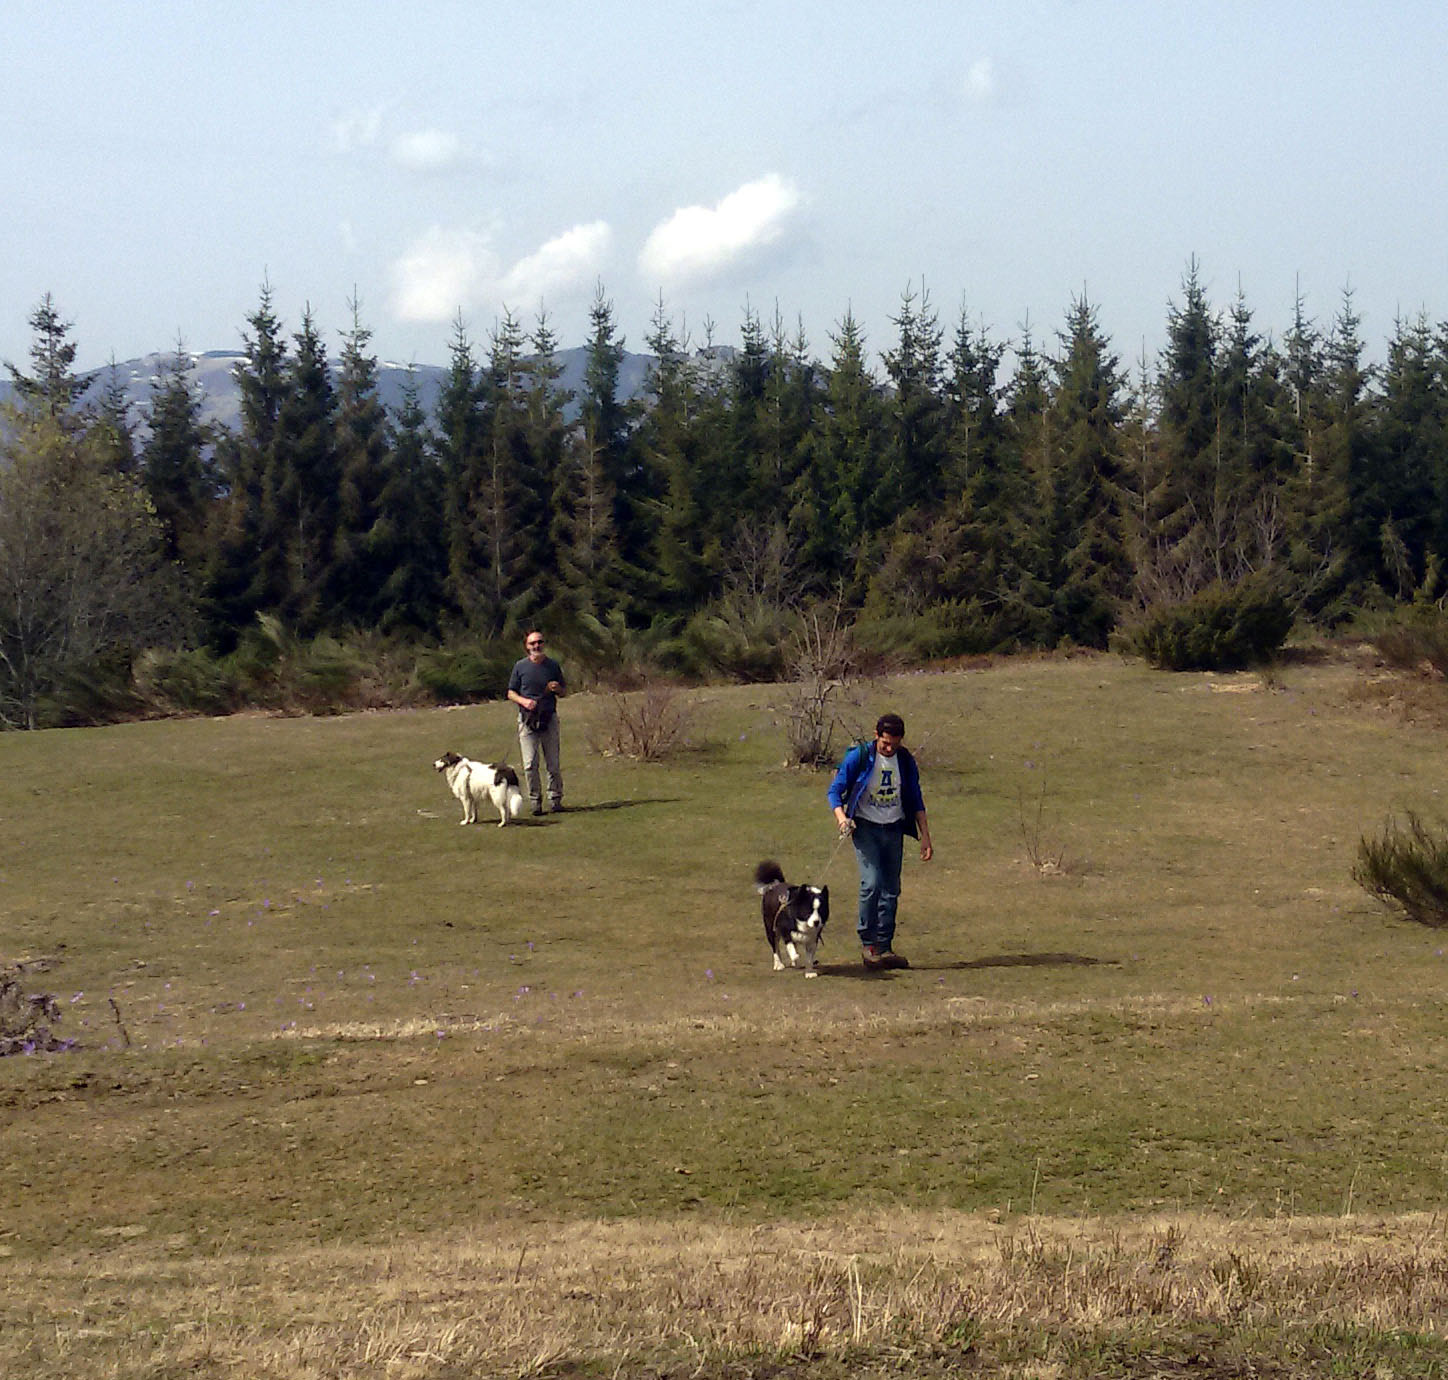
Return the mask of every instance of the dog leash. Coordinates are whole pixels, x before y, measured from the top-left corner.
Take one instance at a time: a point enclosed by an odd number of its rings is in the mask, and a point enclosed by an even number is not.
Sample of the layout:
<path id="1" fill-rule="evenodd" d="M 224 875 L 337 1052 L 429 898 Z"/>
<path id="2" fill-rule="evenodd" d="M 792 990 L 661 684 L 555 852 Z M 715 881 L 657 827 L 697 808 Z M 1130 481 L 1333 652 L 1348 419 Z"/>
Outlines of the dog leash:
<path id="1" fill-rule="evenodd" d="M 851 838 L 851 832 L 841 832 L 822 870 L 818 875 L 821 885 L 844 843 Z"/>

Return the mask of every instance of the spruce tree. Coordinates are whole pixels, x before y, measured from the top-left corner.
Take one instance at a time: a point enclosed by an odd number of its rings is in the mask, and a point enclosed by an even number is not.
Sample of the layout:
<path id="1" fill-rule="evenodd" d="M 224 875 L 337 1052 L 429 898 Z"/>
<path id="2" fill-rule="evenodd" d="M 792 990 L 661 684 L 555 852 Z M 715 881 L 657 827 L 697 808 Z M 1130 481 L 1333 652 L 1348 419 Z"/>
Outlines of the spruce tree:
<path id="1" fill-rule="evenodd" d="M 444 528 L 444 479 L 430 433 L 415 371 L 409 369 L 393 430 L 393 443 L 383 457 L 383 482 L 378 504 L 379 516 L 371 536 L 370 553 L 378 571 L 386 572 L 378 596 L 377 626 L 384 634 L 430 638 L 438 633 L 445 596 L 447 550 L 440 536 Z"/>
<path id="2" fill-rule="evenodd" d="M 892 516 L 937 503 L 941 496 L 946 448 L 946 421 L 941 379 L 943 334 L 924 288 L 918 298 L 908 286 L 903 294 L 899 314 L 891 319 L 897 330 L 897 346 L 884 354 L 884 365 L 893 390 L 887 405 L 889 436 L 882 479 L 883 498 Z"/>
<path id="3" fill-rule="evenodd" d="M 1332 388 L 1328 385 L 1324 342 L 1315 322 L 1308 316 L 1301 292 L 1295 294 L 1292 324 L 1283 342 L 1282 375 L 1284 394 L 1281 430 L 1292 448 L 1291 471 L 1284 488 L 1288 565 L 1296 607 L 1311 617 L 1336 621 L 1350 602 L 1347 540 L 1348 474 L 1350 456 L 1361 444 L 1361 379 L 1355 385 L 1344 375 Z M 1337 393 L 1346 384 L 1348 397 Z"/>
<path id="4" fill-rule="evenodd" d="M 1396 322 L 1384 370 L 1375 445 L 1367 446 L 1349 462 L 1350 545 L 1355 573 L 1399 599 L 1407 599 L 1423 581 L 1430 555 L 1441 558 L 1446 548 L 1439 544 L 1444 499 L 1443 454 L 1448 413 L 1432 333 L 1424 313 Z M 1334 392 L 1351 390 L 1353 377 L 1347 366 L 1356 334 L 1338 345 L 1343 329 L 1333 332 L 1341 362 L 1332 369 L 1340 381 Z"/>
<path id="5" fill-rule="evenodd" d="M 239 393 L 239 428 L 236 434 L 222 434 L 217 443 L 215 460 L 222 496 L 213 511 L 201 607 L 206 641 L 217 652 L 230 652 L 261 610 L 274 608 L 280 593 L 268 584 L 275 566 L 264 554 L 264 478 L 273 465 L 281 407 L 286 391 L 287 350 L 281 323 L 274 310 L 270 283 L 263 281 L 257 308 L 246 320 L 250 330 L 243 333 L 245 357 L 233 370 Z"/>
<path id="6" fill-rule="evenodd" d="M 194 582 L 202 579 L 209 554 L 208 530 L 217 496 L 216 481 L 210 461 L 211 431 L 203 419 L 203 400 L 192 357 L 179 339 L 175 351 L 163 360 L 152 386 L 146 413 L 148 434 L 141 450 L 141 479 L 161 525 L 167 558 L 180 564 Z"/>
<path id="7" fill-rule="evenodd" d="M 797 322 L 793 335 L 788 335 L 777 309 L 770 333 L 770 366 L 766 382 L 764 429 L 765 470 L 771 486 L 771 510 L 787 514 L 786 531 L 791 551 L 797 550 L 804 533 L 802 515 L 796 511 L 796 495 L 808 464 L 808 441 L 822 402 L 822 385 L 802 319 Z"/>
<path id="8" fill-rule="evenodd" d="M 444 521 L 447 556 L 447 595 L 451 611 L 468 626 L 478 621 L 482 588 L 476 557 L 472 496 L 480 482 L 486 440 L 483 395 L 474 352 L 461 315 L 455 319 L 449 366 L 437 400 L 435 443 L 437 459 L 444 483 Z"/>
<path id="9" fill-rule="evenodd" d="M 1053 449 L 1051 528 L 1056 635 L 1086 646 L 1105 647 L 1129 590 L 1132 571 L 1127 545 L 1125 515 L 1128 499 L 1121 446 L 1122 382 L 1117 359 L 1099 325 L 1096 308 L 1084 296 L 1073 301 L 1062 341 L 1065 351 L 1056 366 L 1056 385 L 1049 408 Z"/>
<path id="10" fill-rule="evenodd" d="M 105 372 L 101 392 L 90 428 L 92 439 L 99 453 L 116 473 L 130 475 L 136 470 L 136 446 L 130 404 L 125 383 L 113 355 Z"/>
<path id="11" fill-rule="evenodd" d="M 561 386 L 562 367 L 557 358 L 558 340 L 546 311 L 539 309 L 531 339 L 531 355 L 524 361 L 526 446 L 529 460 L 527 505 L 531 514 L 524 537 L 530 545 L 527 560 L 533 572 L 532 607 L 539 610 L 537 617 L 553 622 L 553 611 L 559 610 L 563 578 L 556 552 L 558 511 L 555 500 L 562 477 L 567 429 L 565 410 L 573 395 Z"/>
<path id="12" fill-rule="evenodd" d="M 792 506 L 805 533 L 805 551 L 809 565 L 828 583 L 850 581 L 855 597 L 862 591 L 873 542 L 882 540 L 885 523 L 894 516 L 880 498 L 884 428 L 884 407 L 879 386 L 867 367 L 865 335 L 852 312 L 848 310 L 831 336 L 832 354 L 827 370 L 823 408 L 809 444 L 809 462 Z"/>
<path id="13" fill-rule="evenodd" d="M 330 597 L 335 577 L 335 545 L 339 503 L 336 440 L 336 402 L 324 343 L 308 307 L 293 338 L 294 350 L 284 376 L 285 390 L 277 416 L 276 432 L 263 474 L 260 543 L 266 609 L 276 613 L 300 636 L 312 636 L 331 627 Z"/>
<path id="14" fill-rule="evenodd" d="M 653 494 L 648 471 L 640 464 L 631 442 L 631 410 L 621 395 L 620 374 L 626 343 L 617 330 L 614 307 L 600 282 L 590 308 L 584 372 L 573 462 L 590 474 L 598 467 L 598 482 L 588 481 L 590 499 L 605 489 L 612 498 L 608 544 L 615 551 L 607 591 L 600 591 L 610 603 L 620 595 L 637 607 L 651 542 L 648 520 Z M 586 528 L 595 534 L 599 531 L 590 516 Z"/>
<path id="15" fill-rule="evenodd" d="M 472 496 L 478 559 L 484 571 L 484 626 L 491 632 L 522 631 L 517 625 L 528 618 L 537 603 L 534 533 L 547 521 L 538 476 L 528 444 L 527 421 L 528 376 L 523 355 L 525 336 L 518 320 L 507 310 L 492 332 L 484 392 L 485 450 L 480 484 Z"/>
<path id="16" fill-rule="evenodd" d="M 1044 584 L 1045 548 L 1039 515 L 1018 432 L 1004 406 L 998 379 L 1006 347 L 981 328 L 974 331 L 962 310 L 951 353 L 946 469 L 947 501 L 942 519 L 957 531 L 955 558 L 949 572 L 947 594 L 956 606 L 955 622 L 964 639 L 960 650 L 984 651 L 1042 642 L 1050 636 L 1049 592 Z"/>
<path id="17" fill-rule="evenodd" d="M 1152 531 L 1148 583 L 1167 599 L 1187 597 L 1217 577 L 1219 550 L 1216 538 L 1217 476 L 1220 459 L 1218 369 L 1221 329 L 1200 280 L 1196 258 L 1191 259 L 1183 283 L 1183 302 L 1168 308 L 1168 342 L 1161 356 L 1157 385 L 1159 460 L 1156 489 L 1148 496 Z"/>
<path id="18" fill-rule="evenodd" d="M 332 572 L 328 594 L 330 623 L 356 627 L 377 627 L 387 602 L 383 593 L 398 555 L 394 543 L 395 527 L 387 521 L 383 502 L 389 476 L 391 440 L 386 412 L 379 393 L 378 361 L 369 350 L 371 332 L 361 324 L 358 301 L 354 298 L 349 304 L 352 322 L 344 337 L 337 384 L 335 441 L 338 496 Z"/>
<path id="19" fill-rule="evenodd" d="M 659 493 L 652 523 L 653 547 L 649 563 L 654 579 L 653 603 L 666 612 L 688 612 L 702 600 L 718 567 L 720 548 L 719 529 L 705 520 L 703 496 L 709 477 L 701 463 L 696 427 L 698 400 L 689 360 L 661 298 L 654 309 L 646 344 L 654 359 L 648 383 L 649 401 L 635 439 L 639 455 L 655 476 Z"/>
<path id="20" fill-rule="evenodd" d="M 46 292 L 28 320 L 33 336 L 30 352 L 31 371 L 28 375 L 7 360 L 5 366 L 17 393 L 22 408 L 33 413 L 41 413 L 72 430 L 80 430 L 85 422 L 79 415 L 81 398 L 88 383 L 76 375 L 74 368 L 77 344 L 69 338 L 73 323 L 63 319 L 55 305 L 51 294 Z"/>
<path id="21" fill-rule="evenodd" d="M 1215 452 L 1211 553 L 1215 579 L 1230 584 L 1273 565 L 1285 549 L 1283 488 L 1291 472 L 1291 436 L 1283 433 L 1284 401 L 1278 359 L 1252 327 L 1252 314 L 1239 288 L 1223 334 L 1218 373 L 1219 414 Z"/>

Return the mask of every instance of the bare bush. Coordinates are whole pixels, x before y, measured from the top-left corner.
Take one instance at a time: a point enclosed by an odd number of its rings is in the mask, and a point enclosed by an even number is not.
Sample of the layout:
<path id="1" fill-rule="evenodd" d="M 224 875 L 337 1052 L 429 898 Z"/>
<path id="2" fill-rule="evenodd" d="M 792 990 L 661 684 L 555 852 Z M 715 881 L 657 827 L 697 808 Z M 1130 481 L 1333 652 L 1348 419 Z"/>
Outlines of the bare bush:
<path id="1" fill-rule="evenodd" d="M 1018 819 L 1028 862 L 1036 872 L 1044 876 L 1061 874 L 1064 870 L 1065 847 L 1046 826 L 1047 780 L 1043 771 L 1039 778 L 1039 787 L 1034 802 L 1028 800 L 1024 783 L 1019 787 L 1017 798 Z"/>
<path id="2" fill-rule="evenodd" d="M 24 964 L 0 968 L 0 1057 L 23 1053 L 56 1052 L 72 1048 L 75 1042 L 55 1035 L 54 1028 L 61 1021 L 61 1010 L 55 997 L 47 993 L 27 993 L 21 980 L 28 967 Z"/>
<path id="3" fill-rule="evenodd" d="M 640 691 L 615 693 L 605 698 L 602 724 L 595 747 L 605 755 L 626 757 L 640 761 L 661 761 L 688 747 L 692 716 L 687 698 L 675 687 L 664 682 L 653 682 Z"/>
<path id="4" fill-rule="evenodd" d="M 850 730 L 841 717 L 842 706 L 848 702 L 851 688 L 861 675 L 861 662 L 851 626 L 845 621 L 840 603 L 804 611 L 789 648 L 789 667 L 792 679 L 787 707 L 788 762 L 799 765 L 820 766 L 835 761 L 833 742 L 836 729 Z"/>

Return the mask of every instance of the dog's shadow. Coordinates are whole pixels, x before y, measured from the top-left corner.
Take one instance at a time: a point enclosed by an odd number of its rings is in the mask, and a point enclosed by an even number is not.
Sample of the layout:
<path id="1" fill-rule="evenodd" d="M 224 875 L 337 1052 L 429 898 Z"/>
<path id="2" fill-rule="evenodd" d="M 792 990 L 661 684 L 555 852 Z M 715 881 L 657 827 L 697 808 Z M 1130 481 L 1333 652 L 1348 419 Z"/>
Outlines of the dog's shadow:
<path id="1" fill-rule="evenodd" d="M 934 972 L 1020 967 L 1081 966 L 1119 966 L 1118 960 L 1097 958 L 1092 956 L 1066 952 L 1042 952 L 999 955 L 950 961 L 912 963 L 910 970 L 892 969 L 868 969 L 857 963 L 820 963 L 817 970 L 825 975 L 871 981 L 892 980 L 911 971 Z"/>

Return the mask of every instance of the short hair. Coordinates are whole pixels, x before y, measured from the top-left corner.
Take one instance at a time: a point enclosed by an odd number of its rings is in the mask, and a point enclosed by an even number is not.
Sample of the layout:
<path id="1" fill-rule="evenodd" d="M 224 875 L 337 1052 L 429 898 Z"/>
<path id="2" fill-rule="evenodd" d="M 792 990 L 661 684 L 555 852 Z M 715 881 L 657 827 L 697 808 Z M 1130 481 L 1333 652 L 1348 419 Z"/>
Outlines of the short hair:
<path id="1" fill-rule="evenodd" d="M 877 720 L 875 730 L 877 736 L 884 732 L 901 739 L 905 736 L 905 722 L 898 714 L 886 713 Z"/>

